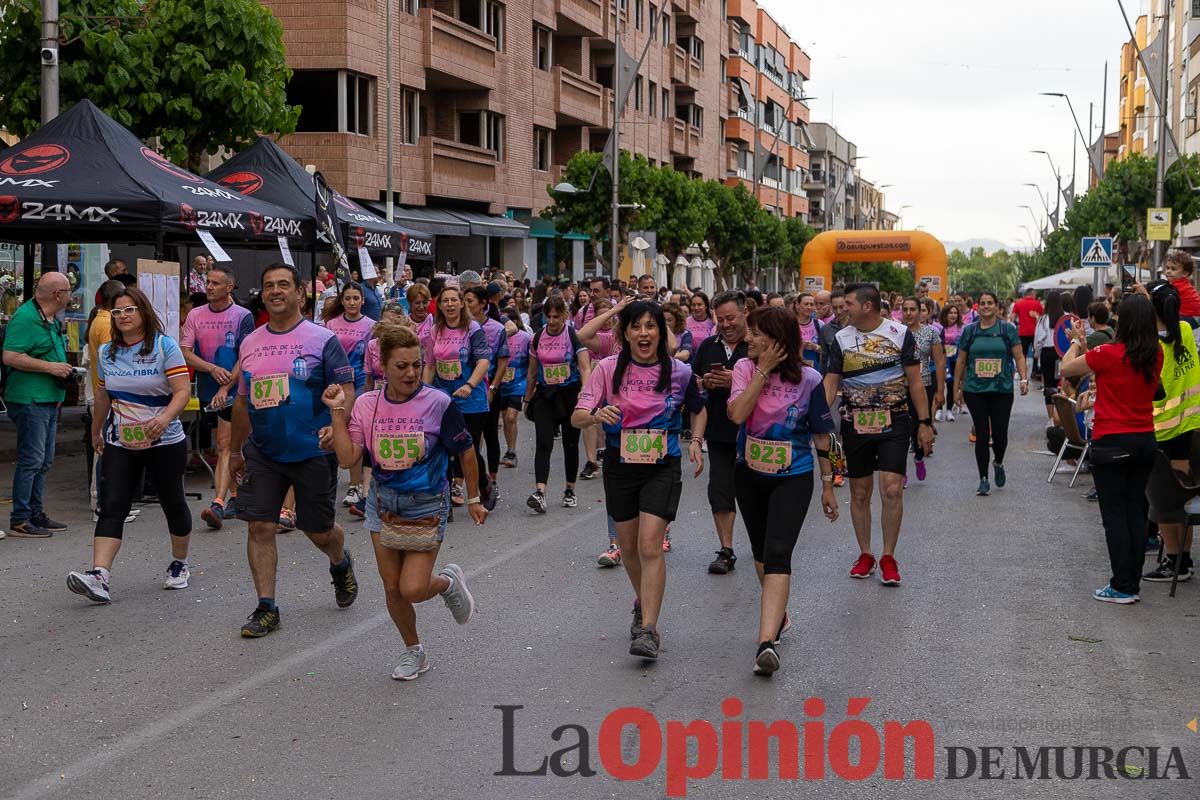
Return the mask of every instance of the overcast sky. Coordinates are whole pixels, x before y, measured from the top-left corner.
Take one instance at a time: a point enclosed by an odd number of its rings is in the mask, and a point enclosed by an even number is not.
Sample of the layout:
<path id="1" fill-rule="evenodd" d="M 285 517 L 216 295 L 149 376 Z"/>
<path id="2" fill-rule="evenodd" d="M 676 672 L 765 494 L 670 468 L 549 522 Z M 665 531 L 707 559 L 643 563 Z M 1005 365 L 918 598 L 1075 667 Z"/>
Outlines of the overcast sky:
<path id="1" fill-rule="evenodd" d="M 897 213 L 904 204 L 904 227 L 920 226 L 944 240 L 990 238 L 1014 246 L 1029 246 L 1021 224 L 1035 227 L 1022 203 L 1035 207 L 1040 220 L 1045 215 L 1034 191 L 1021 184 L 1036 181 L 1053 200 L 1053 176 L 1047 158 L 1028 153 L 1033 149 L 1046 149 L 1069 180 L 1075 129 L 1065 100 L 1037 96 L 1041 90 L 1068 93 L 1086 133 L 1089 102 L 1095 103 L 1095 131 L 1098 136 L 1105 61 L 1109 64 L 1108 131 L 1115 131 L 1120 46 L 1128 37 L 1116 0 L 903 0 L 759 0 L 812 57 L 812 74 L 806 93 L 818 98 L 811 103 L 813 121 L 831 122 L 858 147 L 860 172 L 877 184 L 896 184 L 886 191 L 888 209 Z M 1086 188 L 1087 162 L 1080 143 L 1077 187 Z M 1146 0 L 1123 0 L 1133 20 Z"/>

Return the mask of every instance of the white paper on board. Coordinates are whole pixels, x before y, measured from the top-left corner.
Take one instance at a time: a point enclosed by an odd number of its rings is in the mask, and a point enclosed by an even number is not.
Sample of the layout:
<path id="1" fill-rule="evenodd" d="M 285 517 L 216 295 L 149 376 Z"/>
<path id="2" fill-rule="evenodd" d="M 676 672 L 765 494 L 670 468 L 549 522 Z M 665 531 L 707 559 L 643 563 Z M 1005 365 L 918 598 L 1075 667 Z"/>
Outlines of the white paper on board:
<path id="1" fill-rule="evenodd" d="M 360 265 L 360 272 L 364 280 L 378 277 L 378 273 L 371 259 L 367 247 L 358 247 L 358 254 Z"/>
<path id="2" fill-rule="evenodd" d="M 288 265 L 294 267 L 295 265 L 286 236 L 279 235 L 277 239 L 283 261 Z"/>
<path id="3" fill-rule="evenodd" d="M 217 262 L 228 262 L 232 260 L 216 241 L 209 231 L 202 229 L 198 229 L 197 234 L 209 252 Z"/>

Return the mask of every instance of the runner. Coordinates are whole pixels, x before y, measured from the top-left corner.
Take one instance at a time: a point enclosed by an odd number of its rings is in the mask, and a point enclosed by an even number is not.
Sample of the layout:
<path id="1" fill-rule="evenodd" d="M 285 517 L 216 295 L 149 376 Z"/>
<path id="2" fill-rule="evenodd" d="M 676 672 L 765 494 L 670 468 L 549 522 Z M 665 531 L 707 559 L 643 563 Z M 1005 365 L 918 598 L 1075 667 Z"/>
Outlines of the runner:
<path id="1" fill-rule="evenodd" d="M 381 388 L 386 381 L 380 353 L 379 337 L 385 324 L 413 329 L 415 334 L 415 327 L 404 311 L 399 301 L 390 300 L 384 303 L 380 322 L 374 325 L 364 356 L 364 364 L 365 382 L 364 391 L 372 391 L 376 388 Z"/>
<path id="2" fill-rule="evenodd" d="M 488 513 L 478 499 L 478 465 L 463 415 L 449 396 L 421 383 L 420 342 L 411 330 L 385 323 L 380 338 L 387 381 L 384 389 L 371 391 L 356 399 L 351 413 L 347 413 L 344 387 L 333 384 L 321 396 L 331 413 L 333 442 L 339 459 L 344 465 L 362 460 L 365 449 L 370 448 L 374 467 L 368 492 L 366 526 L 370 532 L 389 614 L 407 646 L 391 676 L 398 680 L 412 680 L 429 669 L 429 661 L 417 631 L 414 605 L 440 595 L 457 623 L 466 624 L 472 618 L 475 603 L 460 566 L 450 563 L 435 572 L 437 554 L 444 537 L 449 509 L 447 473 L 449 458 L 461 459 L 469 495 L 469 513 L 478 526 L 484 524 Z"/>
<path id="3" fill-rule="evenodd" d="M 430 310 L 431 297 L 430 290 L 425 284 L 415 283 L 407 290 L 406 295 L 409 305 L 409 318 L 414 325 L 418 338 L 422 340 L 428 335 L 434 321 L 434 317 Z"/>
<path id="4" fill-rule="evenodd" d="M 147 471 L 153 475 L 171 539 L 172 558 L 163 584 L 166 589 L 186 589 L 191 574 L 187 561 L 193 519 L 184 492 L 183 478 L 188 458 L 188 447 L 179 416 L 190 399 L 190 381 L 184 357 L 175 341 L 164 334 L 150 300 L 135 286 L 127 286 L 118 293 L 112 307 L 113 339 L 99 347 L 95 412 L 92 423 L 92 441 L 104 464 L 99 484 L 99 519 L 95 526 L 92 569 L 67 575 L 69 589 L 97 603 L 110 603 L 110 572 L 121 546 L 124 524 Z"/>
<path id="5" fill-rule="evenodd" d="M 526 392 L 529 350 L 532 337 L 516 308 L 506 311 L 507 320 L 506 333 L 508 337 L 509 357 L 508 365 L 500 380 L 500 394 L 498 407 L 502 409 L 506 448 L 501 464 L 511 469 L 518 466 L 518 457 L 516 452 L 519 417 Z"/>
<path id="6" fill-rule="evenodd" d="M 877 287 L 859 283 L 846 287 L 846 305 L 850 324 L 838 332 L 831 352 L 825 381 L 826 401 L 831 406 L 839 388 L 843 390 L 842 438 L 851 490 L 851 515 L 860 554 L 850 573 L 851 577 L 865 579 L 875 572 L 876 560 L 871 548 L 873 475 L 877 472 L 882 504 L 883 552 L 878 564 L 884 585 L 899 585 L 901 580 L 894 554 L 903 517 L 903 481 L 913 426 L 919 426 L 917 441 L 927 456 L 932 450 L 934 435 L 931 418 L 912 418 L 909 413 L 909 398 L 917 409 L 929 408 L 913 335 L 899 323 L 881 317 L 881 299 Z"/>
<path id="7" fill-rule="evenodd" d="M 330 422 L 330 415 L 320 396 L 329 383 L 342 383 L 346 399 L 352 397 L 354 374 L 334 333 L 301 317 L 302 295 L 301 277 L 294 267 L 279 263 L 266 266 L 261 274 L 262 298 L 271 319 L 244 339 L 241 351 L 242 377 L 233 411 L 230 470 L 236 475 L 244 472 L 238 504 L 238 516 L 249 523 L 248 559 L 259 602 L 240 631 L 243 637 L 260 638 L 281 627 L 281 614 L 276 602 L 277 533 L 285 495 L 295 488 L 296 526 L 327 556 L 337 605 L 344 609 L 353 603 L 359 591 L 350 554 L 344 547 L 344 531 L 335 519 L 338 466 L 336 457 L 322 448 L 318 438 Z"/>
<path id="8" fill-rule="evenodd" d="M 954 374 L 958 352 L 958 343 L 963 327 L 961 320 L 961 313 L 957 305 L 949 303 L 942 309 L 939 319 L 942 329 L 942 340 L 946 361 L 946 371 L 944 375 L 944 408 L 939 408 L 935 417 L 937 421 L 952 422 L 956 420 L 954 407 L 957 403 L 954 390 Z"/>
<path id="9" fill-rule="evenodd" d="M 1055 414 L 1052 397 L 1058 392 L 1059 377 L 1058 373 L 1059 359 L 1054 341 L 1054 332 L 1064 313 L 1063 304 L 1064 293 L 1052 291 L 1045 296 L 1045 312 L 1038 320 L 1035 330 L 1034 351 L 1038 362 L 1043 388 L 1044 403 L 1047 415 L 1047 427 L 1053 427 L 1055 423 Z"/>
<path id="10" fill-rule="evenodd" d="M 1164 357 L 1158 334 L 1156 316 L 1150 301 L 1138 293 L 1121 300 L 1115 341 L 1089 351 L 1083 322 L 1077 319 L 1070 330 L 1071 344 L 1062 359 L 1062 378 L 1072 378 L 1095 374 L 1096 396 L 1093 421 L 1092 473 L 1096 486 L 1111 568 L 1110 583 L 1092 593 L 1097 601 L 1119 604 L 1137 603 L 1147 540 L 1146 488 L 1153 469 L 1156 447 L 1153 399 L 1159 390 Z"/>
<path id="11" fill-rule="evenodd" d="M 371 338 L 376 322 L 363 313 L 364 299 L 367 292 L 375 292 L 372 288 L 352 282 L 344 284 L 337 296 L 325 304 L 322 311 L 322 318 L 325 325 L 338 339 L 354 372 L 354 388 L 356 393 L 364 392 L 366 381 L 365 361 L 367 345 Z M 365 495 L 363 491 L 363 466 L 361 462 L 350 467 L 350 485 L 343 502 L 343 506 L 352 507 L 362 502 Z"/>
<path id="12" fill-rule="evenodd" d="M 1035 290 L 1030 288 L 1025 290 L 1023 297 L 1012 304 L 1012 310 L 1020 339 L 1022 350 L 1022 357 L 1028 360 L 1033 351 L 1034 338 L 1039 319 L 1045 311 L 1041 302 L 1037 300 Z"/>
<path id="13" fill-rule="evenodd" d="M 958 340 L 958 356 L 955 371 L 955 397 L 960 404 L 965 403 L 970 412 L 976 433 L 975 452 L 980 481 L 976 495 L 987 496 L 991 490 L 988 479 L 989 439 L 994 455 L 993 468 L 997 488 L 1004 487 L 1006 479 L 1003 461 L 1007 449 L 1009 420 L 1013 403 L 1013 364 L 1020 376 L 1020 391 L 1023 397 L 1028 391 L 1027 365 L 1017 327 L 998 318 L 998 300 L 994 293 L 986 291 L 979 295 L 978 306 L 979 320 L 966 326 Z"/>
<path id="14" fill-rule="evenodd" d="M 596 326 L 590 326 L 590 322 L 616 306 L 607 296 L 602 296 L 592 293 L 596 298 L 588 309 L 584 310 L 585 325 L 575 328 L 582 344 L 588 348 L 591 361 L 593 365 L 603 358 L 615 354 L 617 348 L 613 324 L 616 319 L 616 312 L 603 317 L 603 321 Z M 599 473 L 604 454 L 600 432 L 594 426 L 581 431 L 584 448 L 585 464 L 579 476 L 582 480 L 591 480 Z M 610 550 L 616 547 L 615 527 L 609 524 Z M 619 564 L 619 548 L 616 558 Z M 604 566 L 616 566 L 614 562 Z"/>
<path id="15" fill-rule="evenodd" d="M 736 499 L 734 491 L 734 473 L 738 428 L 729 418 L 727 409 L 732 381 L 732 367 L 748 355 L 746 297 L 740 290 L 723 292 L 712 299 L 717 332 L 699 344 L 693 362 L 693 368 L 705 390 L 706 426 L 709 467 L 707 494 L 719 545 L 716 557 L 708 566 L 708 573 L 722 575 L 734 570 L 737 559 L 733 545 L 733 536 L 736 517 Z"/>
<path id="16" fill-rule="evenodd" d="M 902 302 L 903 321 L 913 335 L 921 365 L 920 373 L 930 405 L 924 409 L 916 409 L 910 396 L 909 415 L 914 418 L 930 416 L 935 408 L 940 408 L 944 398 L 944 381 L 934 378 L 945 374 L 946 369 L 944 352 L 938 332 L 928 323 L 928 312 L 917 297 L 909 297 Z M 924 481 L 928 475 L 924 459 L 924 453 L 916 437 L 919 430 L 914 429 L 912 445 L 916 474 L 919 481 Z M 906 474 L 903 485 L 908 486 Z"/>
<path id="17" fill-rule="evenodd" d="M 210 529 L 220 529 L 225 518 L 236 518 L 236 484 L 229 469 L 232 404 L 231 390 L 235 395 L 239 371 L 236 367 L 239 349 L 246 336 L 254 330 L 254 321 L 249 311 L 233 302 L 235 284 L 231 272 L 218 265 L 207 271 L 206 284 L 208 304 L 195 307 L 184 321 L 180 343 L 185 362 L 196 372 L 196 393 L 201 406 L 220 410 L 204 412 L 205 424 L 216 427 L 217 461 L 214 471 L 214 497 L 209 506 L 201 511 L 201 518 Z"/>
<path id="18" fill-rule="evenodd" d="M 590 356 L 574 330 L 567 325 L 567 308 L 562 298 L 557 296 L 546 300 L 543 309 L 547 325 L 533 337 L 530 347 L 527 371 L 527 386 L 525 398 L 526 417 L 535 423 L 535 490 L 527 499 L 527 506 L 540 514 L 546 513 L 547 505 L 545 497 L 556 431 L 560 431 L 564 459 L 565 485 L 562 507 L 576 509 L 578 502 L 574 489 L 578 472 L 580 431 L 570 424 L 571 413 L 577 401 L 582 383 L 587 380 L 591 372 Z"/>
<path id="19" fill-rule="evenodd" d="M 792 556 L 812 498 L 814 460 L 811 449 L 815 443 L 821 471 L 823 511 L 832 522 L 838 519 L 839 505 L 833 490 L 829 449 L 834 426 L 819 372 L 803 364 L 799 328 L 794 314 L 783 308 L 758 309 L 748 318 L 748 356 L 734 365 L 728 411 L 730 420 L 739 426 L 735 478 L 737 501 L 749 536 L 761 590 L 760 619 L 754 672 L 769 676 L 780 668 L 776 645 L 791 623 L 787 612 Z"/>
<path id="20" fill-rule="evenodd" d="M 713 313 L 709 298 L 704 292 L 698 291 L 692 293 L 688 304 L 690 313 L 686 321 L 687 328 L 692 334 L 692 339 L 696 347 L 715 333 L 716 325 L 713 319 Z"/>
<path id="21" fill-rule="evenodd" d="M 481 444 L 489 410 L 488 405 L 486 378 L 490 363 L 490 353 L 482 326 L 470 319 L 464 306 L 463 291 L 456 286 L 444 286 L 438 294 L 436 317 L 421 345 L 424 363 L 423 381 L 451 396 L 465 420 L 474 445 L 477 463 L 482 464 Z M 465 499 L 460 464 L 456 461 L 451 464 L 454 480 L 451 487 L 451 503 L 463 506 Z M 495 499 L 485 474 L 481 472 L 480 491 L 485 505 L 490 511 Z"/>
<path id="22" fill-rule="evenodd" d="M 1164 357 L 1160 380 L 1163 390 L 1162 398 L 1154 400 L 1155 437 L 1159 449 L 1165 453 L 1168 464 L 1156 460 L 1150 483 L 1160 488 L 1178 486 L 1171 469 L 1185 475 L 1191 472 L 1190 458 L 1191 442 L 1200 426 L 1200 361 L 1192 327 L 1180 319 L 1183 305 L 1174 281 L 1157 281 L 1141 290 L 1149 295 L 1154 310 Z M 1194 568 L 1191 554 L 1192 532 L 1184 506 L 1188 498 L 1187 492 L 1166 490 L 1147 492 L 1150 499 L 1149 519 L 1157 524 L 1162 538 L 1162 558 L 1154 569 L 1143 575 L 1142 579 L 1151 582 L 1172 582 L 1178 572 L 1178 581 L 1191 580 Z M 1087 340 L 1090 352 L 1092 339 L 1090 335 Z M 1093 307 L 1104 305 L 1098 301 Z"/>
<path id="23" fill-rule="evenodd" d="M 694 435 L 688 451 L 698 477 L 704 466 L 702 448 L 706 420 L 703 399 L 690 367 L 669 357 L 667 330 L 661 307 L 651 301 L 638 301 L 622 308 L 619 323 L 621 354 L 601 360 L 580 395 L 570 422 L 575 428 L 603 424 L 606 437 L 605 495 L 608 513 L 615 521 L 626 570 L 636 595 L 629 654 L 652 660 L 658 657 L 660 641 L 657 625 L 666 579 L 663 543 L 667 525 L 674 520 L 682 488 L 679 437 L 682 411 L 685 407 L 694 414 Z"/>
<path id="24" fill-rule="evenodd" d="M 497 376 L 504 377 L 510 361 L 510 353 L 505 326 L 488 316 L 488 299 L 486 287 L 476 286 L 466 291 L 464 298 L 468 311 L 472 317 L 483 329 L 488 346 L 489 364 L 487 379 L 487 395 L 489 411 L 483 429 L 483 438 L 487 448 L 487 471 L 493 499 L 499 499 L 499 490 L 497 479 L 501 456 L 499 437 L 500 418 L 502 410 Z"/>
<path id="25" fill-rule="evenodd" d="M 802 340 L 802 356 L 810 367 L 817 368 L 821 360 L 820 339 L 821 324 L 816 318 L 816 302 L 814 297 L 807 292 L 800 292 L 795 298 L 792 307 L 800 329 Z"/>

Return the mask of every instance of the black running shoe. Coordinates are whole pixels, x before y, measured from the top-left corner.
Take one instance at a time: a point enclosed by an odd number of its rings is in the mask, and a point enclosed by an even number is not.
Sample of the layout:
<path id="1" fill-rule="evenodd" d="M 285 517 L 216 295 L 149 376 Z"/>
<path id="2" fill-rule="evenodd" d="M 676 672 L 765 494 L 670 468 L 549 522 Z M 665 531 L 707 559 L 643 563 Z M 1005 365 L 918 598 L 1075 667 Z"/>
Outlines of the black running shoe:
<path id="1" fill-rule="evenodd" d="M 248 618 L 248 622 L 241 627 L 241 636 L 248 638 L 260 638 L 265 636 L 281 627 L 281 617 L 278 607 L 268 608 L 260 603 Z"/>
<path id="2" fill-rule="evenodd" d="M 643 617 L 640 603 L 635 603 L 632 613 L 633 615 L 633 620 L 630 627 L 630 636 L 631 640 L 635 639 L 642 628 Z"/>
<path id="3" fill-rule="evenodd" d="M 358 586 L 353 567 L 353 562 L 349 551 L 345 549 L 345 554 L 348 565 L 343 571 L 334 566 L 330 566 L 331 582 L 335 589 L 335 600 L 338 608 L 346 608 L 353 604 L 358 594 Z"/>
<path id="4" fill-rule="evenodd" d="M 639 629 L 637 636 L 632 640 L 629 651 L 631 655 L 647 660 L 657 660 L 660 646 L 660 638 L 654 626 L 648 626 Z"/>
<path id="5" fill-rule="evenodd" d="M 68 525 L 50 518 L 43 513 L 42 514 L 33 516 L 32 520 L 38 527 L 55 532 L 61 532 L 68 529 Z"/>
<path id="6" fill-rule="evenodd" d="M 726 574 L 735 569 L 735 564 L 737 559 L 732 549 L 723 547 L 717 552 L 717 557 L 712 561 L 708 567 L 708 572 L 712 574 Z"/>
<path id="7" fill-rule="evenodd" d="M 759 645 L 756 657 L 754 671 L 755 675 L 770 676 L 780 668 L 780 660 L 773 643 L 768 641 L 764 641 Z"/>
<path id="8" fill-rule="evenodd" d="M 580 479 L 585 480 L 593 480 L 599 472 L 599 468 L 596 463 L 589 461 L 585 465 L 579 475 Z"/>

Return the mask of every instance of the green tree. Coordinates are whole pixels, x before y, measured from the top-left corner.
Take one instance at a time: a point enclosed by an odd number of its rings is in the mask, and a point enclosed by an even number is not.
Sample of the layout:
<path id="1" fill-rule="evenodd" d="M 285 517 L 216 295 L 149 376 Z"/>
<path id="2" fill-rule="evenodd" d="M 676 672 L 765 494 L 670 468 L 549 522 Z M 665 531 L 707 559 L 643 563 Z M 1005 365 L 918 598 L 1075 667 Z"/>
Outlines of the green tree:
<path id="1" fill-rule="evenodd" d="M 648 207 L 640 216 L 646 227 L 657 232 L 657 249 L 673 261 L 688 248 L 704 240 L 714 218 L 715 206 L 709 193 L 703 189 L 703 183 L 692 179 L 668 166 L 664 166 L 655 171 L 653 187 L 649 195 L 655 199 L 653 205 L 646 203 Z"/>
<path id="2" fill-rule="evenodd" d="M 834 264 L 833 275 L 835 283 L 847 284 L 864 281 L 878 283 L 880 291 L 885 294 L 898 293 L 908 296 L 914 292 L 915 282 L 911 271 L 892 262 L 842 262 Z"/>
<path id="3" fill-rule="evenodd" d="M 713 209 L 713 216 L 705 238 L 709 245 L 709 254 L 716 265 L 715 276 L 715 286 L 719 292 L 731 285 L 736 263 L 743 254 L 745 243 L 751 240 L 752 235 L 751 220 L 759 204 L 740 181 L 732 187 L 712 179 L 701 186 Z"/>
<path id="4" fill-rule="evenodd" d="M 64 107 L 86 98 L 145 140 L 155 139 L 166 157 L 198 172 L 203 154 L 223 148 L 239 149 L 261 133 L 280 134 L 294 132 L 301 108 L 286 103 L 286 86 L 292 75 L 285 62 L 281 25 L 258 0 L 76 0 L 64 7 L 60 53 L 60 93 Z M 41 13 L 38 0 L 13 0 L 0 6 L 0 85 L 0 123 L 20 137 L 37 130 L 40 118 L 40 60 L 38 56 Z"/>

